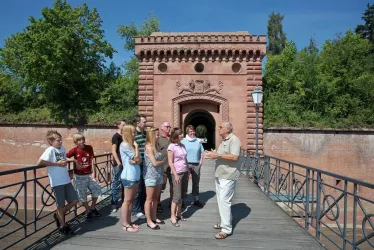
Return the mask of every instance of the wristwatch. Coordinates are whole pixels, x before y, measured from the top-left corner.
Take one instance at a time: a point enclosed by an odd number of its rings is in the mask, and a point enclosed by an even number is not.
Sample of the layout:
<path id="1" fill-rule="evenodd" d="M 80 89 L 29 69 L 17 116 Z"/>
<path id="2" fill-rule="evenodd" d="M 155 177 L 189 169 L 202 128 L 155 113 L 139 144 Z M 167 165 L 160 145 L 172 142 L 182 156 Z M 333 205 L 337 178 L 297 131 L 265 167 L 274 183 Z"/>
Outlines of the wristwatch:
<path id="1" fill-rule="evenodd" d="M 218 154 L 218 159 L 221 159 L 222 158 L 222 154 Z"/>

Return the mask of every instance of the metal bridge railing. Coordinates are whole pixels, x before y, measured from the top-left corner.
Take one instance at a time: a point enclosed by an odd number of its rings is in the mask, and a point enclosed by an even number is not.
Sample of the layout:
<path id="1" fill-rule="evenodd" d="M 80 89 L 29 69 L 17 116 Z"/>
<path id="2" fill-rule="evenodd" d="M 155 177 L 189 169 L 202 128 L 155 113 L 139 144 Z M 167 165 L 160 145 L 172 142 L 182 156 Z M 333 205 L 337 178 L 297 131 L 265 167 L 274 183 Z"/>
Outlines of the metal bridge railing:
<path id="1" fill-rule="evenodd" d="M 257 186 L 270 198 L 279 205 L 314 237 L 329 249 L 372 249 L 374 245 L 374 185 L 347 177 L 273 157 L 248 151 L 242 151 L 242 165 L 241 170 L 246 172 Z M 30 244 L 49 233 L 48 228 L 54 221 L 52 216 L 55 211 L 55 200 L 49 184 L 46 167 L 35 166 L 0 172 L 0 249 L 8 249 L 19 243 L 25 245 Z M 110 194 L 113 167 L 113 159 L 110 153 L 94 157 L 94 163 L 96 178 L 101 185 L 103 194 Z M 67 220 L 72 220 L 85 210 L 77 206 L 68 213 Z M 26 241 L 36 235 L 31 242 Z"/>
<path id="2" fill-rule="evenodd" d="M 30 244 L 49 233 L 55 229 L 54 225 L 48 229 L 48 226 L 55 222 L 52 215 L 56 212 L 55 198 L 50 186 L 46 167 L 37 166 L 22 168 L 0 172 L 0 249 L 6 249 L 10 248 L 18 243 L 23 244 Z M 102 195 L 110 194 L 111 190 L 113 158 L 111 154 L 103 154 L 94 157 L 94 161 L 95 175 L 96 179 L 102 187 Z M 72 220 L 86 210 L 77 205 L 76 207 L 69 211 L 66 220 Z M 32 238 L 31 236 L 37 237 L 28 242 L 26 239 Z M 70 164 L 68 169 L 73 170 Z"/>
<path id="3" fill-rule="evenodd" d="M 322 170 L 306 166 L 266 155 L 248 151 L 242 151 L 242 171 L 246 171 L 255 184 L 271 199 L 281 207 L 301 225 L 308 232 L 320 242 L 328 249 L 374 249 L 374 184 L 361 181 Z M 351 173 L 354 175 L 354 168 Z"/>

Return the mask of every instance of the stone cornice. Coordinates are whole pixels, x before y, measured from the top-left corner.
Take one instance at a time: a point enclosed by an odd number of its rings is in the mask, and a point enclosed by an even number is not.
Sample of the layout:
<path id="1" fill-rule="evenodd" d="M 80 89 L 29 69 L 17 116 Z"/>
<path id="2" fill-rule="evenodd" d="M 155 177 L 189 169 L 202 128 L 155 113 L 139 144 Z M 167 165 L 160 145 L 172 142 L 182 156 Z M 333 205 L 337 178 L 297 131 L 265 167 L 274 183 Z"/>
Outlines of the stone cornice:
<path id="1" fill-rule="evenodd" d="M 254 35 L 239 33 L 238 34 L 232 33 L 199 33 L 194 34 L 172 33 L 159 33 L 154 35 L 143 37 L 135 37 L 135 44 L 139 45 L 142 44 L 160 44 L 181 43 L 185 44 L 192 43 L 190 44 L 203 43 L 262 43 L 266 44 L 266 35 Z"/>
<path id="2" fill-rule="evenodd" d="M 165 48 L 159 47 L 149 47 L 141 48 L 136 51 L 136 55 L 140 62 L 150 62 L 185 61 L 261 61 L 266 54 L 266 47 L 262 45 L 258 46 L 252 45 L 253 46 L 239 47 L 226 47 L 224 48 L 220 46 L 198 47 L 169 47 Z"/>

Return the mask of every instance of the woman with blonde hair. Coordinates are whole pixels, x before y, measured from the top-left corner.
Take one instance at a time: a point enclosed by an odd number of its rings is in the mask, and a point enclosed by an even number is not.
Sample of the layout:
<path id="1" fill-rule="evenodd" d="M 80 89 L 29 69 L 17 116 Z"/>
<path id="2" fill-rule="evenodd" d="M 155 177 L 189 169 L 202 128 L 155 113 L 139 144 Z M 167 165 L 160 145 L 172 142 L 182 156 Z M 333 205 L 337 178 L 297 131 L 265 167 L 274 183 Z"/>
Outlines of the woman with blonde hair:
<path id="1" fill-rule="evenodd" d="M 157 139 L 159 135 L 159 131 L 158 128 L 148 128 L 147 133 L 145 147 L 145 153 L 144 157 L 145 161 L 143 176 L 145 181 L 146 191 L 145 212 L 147 220 L 147 226 L 155 231 L 161 228 L 156 224 L 165 224 L 164 221 L 157 219 L 157 207 L 159 200 L 160 195 L 163 182 L 163 168 L 164 160 L 162 159 L 162 155 L 159 151 L 157 147 Z"/>
<path id="2" fill-rule="evenodd" d="M 121 128 L 121 133 L 123 141 L 120 145 L 120 154 L 123 166 L 123 170 L 121 174 L 121 178 L 124 189 L 124 200 L 122 206 L 123 230 L 127 232 L 138 232 L 140 227 L 138 225 L 131 223 L 131 212 L 133 204 L 134 199 L 137 192 L 140 179 L 140 167 L 139 165 L 140 161 L 138 144 L 135 141 L 135 127 L 131 125 L 126 125 Z"/>

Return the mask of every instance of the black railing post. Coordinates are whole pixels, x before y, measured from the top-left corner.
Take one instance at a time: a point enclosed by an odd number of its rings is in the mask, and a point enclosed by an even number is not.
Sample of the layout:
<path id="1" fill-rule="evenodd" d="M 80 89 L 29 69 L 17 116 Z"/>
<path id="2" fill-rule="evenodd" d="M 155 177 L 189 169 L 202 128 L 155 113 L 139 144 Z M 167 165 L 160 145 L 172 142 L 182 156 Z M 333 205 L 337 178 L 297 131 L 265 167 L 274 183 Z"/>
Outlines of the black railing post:
<path id="1" fill-rule="evenodd" d="M 353 199 L 353 239 L 352 241 L 353 249 L 356 249 L 356 240 L 357 242 L 356 236 L 356 232 L 357 228 L 356 224 L 357 214 L 357 185 L 358 184 L 354 183 Z"/>
<path id="2" fill-rule="evenodd" d="M 347 181 L 344 181 L 344 221 L 343 238 L 343 250 L 346 250 L 347 238 L 346 240 L 347 234 L 347 218 L 348 202 L 347 189 L 347 185 L 348 185 Z"/>
<path id="3" fill-rule="evenodd" d="M 290 195 L 292 192 L 292 178 L 291 169 L 291 165 L 289 162 L 288 167 L 288 178 L 287 182 L 288 180 L 287 191 L 287 196 L 288 206 L 292 205 L 289 203 L 292 201 L 292 197 L 290 197 Z"/>
<path id="4" fill-rule="evenodd" d="M 291 191 L 291 195 L 290 199 L 291 203 L 291 209 L 293 212 L 294 198 L 294 182 L 295 178 L 294 171 L 294 166 L 293 164 L 289 164 L 291 165 L 291 176 L 290 174 L 291 178 L 290 176 L 291 181 L 290 179 L 291 185 L 290 183 Z"/>
<path id="5" fill-rule="evenodd" d="M 280 182 L 280 160 L 278 159 L 276 160 L 275 173 L 275 186 L 276 190 L 275 191 L 277 196 L 279 196 L 280 190 L 280 186 L 279 188 Z"/>
<path id="6" fill-rule="evenodd" d="M 259 166 L 260 164 L 259 159 L 257 154 L 253 155 L 252 158 L 251 162 L 252 168 L 252 175 L 254 180 L 253 182 L 257 185 L 259 185 L 259 179 L 258 172 Z"/>
<path id="7" fill-rule="evenodd" d="M 269 188 L 270 182 L 269 178 L 270 174 L 270 158 L 267 156 L 265 156 L 264 161 L 264 190 L 267 195 L 269 195 Z"/>
<path id="8" fill-rule="evenodd" d="M 311 181 L 312 179 L 311 186 L 312 190 L 311 193 L 313 204 L 312 202 L 311 211 L 311 223 L 314 227 L 314 221 L 316 221 L 316 217 L 314 215 L 315 211 L 314 207 L 315 193 L 315 187 L 314 189 L 315 184 L 315 180 L 314 175 L 315 177 L 315 171 L 311 171 Z"/>
<path id="9" fill-rule="evenodd" d="M 316 189 L 317 193 L 317 197 L 316 218 L 316 236 L 317 240 L 320 240 L 320 227 L 321 221 L 320 223 L 321 211 L 321 177 L 321 173 L 317 172 L 317 185 Z"/>
<path id="10" fill-rule="evenodd" d="M 309 206 L 310 202 L 309 195 L 310 188 L 309 185 L 310 175 L 310 171 L 308 168 L 306 171 L 306 184 L 305 182 L 306 188 L 306 196 L 305 214 L 305 230 L 308 231 L 309 231 Z"/>
<path id="11" fill-rule="evenodd" d="M 27 223 L 28 225 L 27 220 L 27 170 L 25 170 L 24 173 L 24 237 L 27 237 Z"/>
<path id="12" fill-rule="evenodd" d="M 34 178 L 33 182 L 34 186 L 34 197 L 33 202 L 34 200 L 33 204 L 34 208 L 34 229 L 36 232 L 37 228 L 37 214 L 36 209 L 37 211 L 36 195 L 36 186 L 37 188 L 36 181 L 36 177 L 37 179 L 36 173 L 36 169 L 34 169 L 33 172 Z M 42 197 L 41 198 L 42 200 Z"/>

